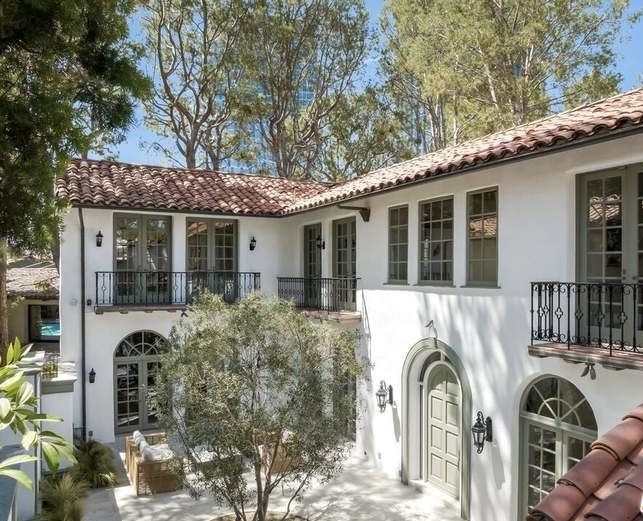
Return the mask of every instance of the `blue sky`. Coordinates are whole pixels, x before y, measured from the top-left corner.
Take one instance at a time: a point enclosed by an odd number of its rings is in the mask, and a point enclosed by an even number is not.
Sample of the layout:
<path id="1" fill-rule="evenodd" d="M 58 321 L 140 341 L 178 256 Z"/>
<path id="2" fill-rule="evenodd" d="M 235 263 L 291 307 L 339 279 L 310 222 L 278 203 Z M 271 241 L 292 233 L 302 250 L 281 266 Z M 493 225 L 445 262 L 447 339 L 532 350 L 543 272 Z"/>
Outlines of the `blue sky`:
<path id="1" fill-rule="evenodd" d="M 622 76 L 621 90 L 626 91 L 639 86 L 643 83 L 643 20 L 640 20 L 636 25 L 630 28 L 628 35 L 624 35 L 623 41 L 617 44 L 616 49 L 618 56 L 618 70 Z M 137 120 L 130 131 L 126 140 L 116 150 L 116 157 L 123 162 L 164 165 L 168 163 L 162 153 L 154 150 L 150 145 L 159 138 L 144 127 L 142 119 L 142 110 L 139 106 L 136 116 Z M 373 23 L 376 23 L 384 0 L 366 0 L 366 4 L 370 12 Z M 643 9 L 643 0 L 631 0 L 630 14 Z M 138 29 L 138 24 L 134 24 L 134 28 Z M 132 35 L 135 39 L 137 35 Z"/>

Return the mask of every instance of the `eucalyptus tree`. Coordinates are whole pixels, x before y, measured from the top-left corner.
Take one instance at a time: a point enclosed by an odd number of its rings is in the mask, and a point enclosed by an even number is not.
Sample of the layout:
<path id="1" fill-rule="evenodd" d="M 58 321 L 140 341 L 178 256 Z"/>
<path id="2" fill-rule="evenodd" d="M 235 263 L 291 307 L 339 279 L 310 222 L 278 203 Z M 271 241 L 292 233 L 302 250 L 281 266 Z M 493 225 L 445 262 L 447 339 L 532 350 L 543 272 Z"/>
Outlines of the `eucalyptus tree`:
<path id="1" fill-rule="evenodd" d="M 468 2 L 449 0 L 386 0 L 382 25 L 387 40 L 386 72 L 397 98 L 403 104 L 415 100 L 414 105 L 428 115 L 428 149 L 440 148 L 468 138 L 526 122 L 558 109 L 603 97 L 616 92 L 621 78 L 615 68 L 616 57 L 614 46 L 621 36 L 628 4 L 627 0 L 575 0 L 562 2 L 555 0 L 475 0 Z"/>
<path id="2" fill-rule="evenodd" d="M 126 17 L 134 11 L 136 4 L 133 0 L 86 0 L 82 2 L 63 0 L 45 2 L 18 0 L 5 0 L 0 5 L 0 149 L 0 322 L 0 348 L 5 349 L 8 344 L 6 278 L 8 247 L 35 252 L 46 249 L 57 236 L 60 210 L 63 204 L 54 198 L 53 189 L 55 177 L 67 167 L 69 155 L 85 153 L 99 137 L 128 127 L 132 123 L 135 99 L 144 95 L 149 84 L 136 68 L 139 52 L 128 40 L 128 27 Z"/>
<path id="3" fill-rule="evenodd" d="M 247 64 L 254 87 L 247 100 L 248 111 L 256 120 L 261 138 L 260 143 L 264 154 L 271 158 L 276 175 L 288 178 L 308 178 L 315 177 L 317 160 L 327 140 L 323 130 L 344 97 L 353 91 L 358 74 L 363 73 L 363 65 L 369 49 L 368 13 L 362 0 L 305 0 L 297 2 L 285 0 L 259 0 L 254 3 L 248 22 L 245 46 L 249 52 Z"/>
<path id="4" fill-rule="evenodd" d="M 193 496 L 208 492 L 232 509 L 236 521 L 267 521 L 272 493 L 280 489 L 289 496 L 283 520 L 287 519 L 292 504 L 315 479 L 328 480 L 338 472 L 349 450 L 351 431 L 355 427 L 356 405 L 351 383 L 361 376 L 362 367 L 355 355 L 356 333 L 311 320 L 293 308 L 290 303 L 253 294 L 232 305 L 227 305 L 218 297 L 205 295 L 191 307 L 170 338 L 172 350 L 163 357 L 154 395 L 160 424 L 189 464 L 177 461 L 176 470 Z"/>
<path id="5" fill-rule="evenodd" d="M 153 96 L 146 102 L 145 123 L 163 138 L 169 138 L 172 147 L 158 145 L 170 159 L 189 168 L 201 167 L 218 169 L 230 159 L 242 159 L 251 153 L 247 147 L 242 153 L 240 146 L 247 133 L 246 116 L 239 108 L 239 103 L 247 97 L 247 75 L 242 38 L 244 23 L 249 14 L 249 3 L 242 0 L 152 0 L 147 3 L 144 19 L 146 46 L 153 61 L 156 79 Z"/>

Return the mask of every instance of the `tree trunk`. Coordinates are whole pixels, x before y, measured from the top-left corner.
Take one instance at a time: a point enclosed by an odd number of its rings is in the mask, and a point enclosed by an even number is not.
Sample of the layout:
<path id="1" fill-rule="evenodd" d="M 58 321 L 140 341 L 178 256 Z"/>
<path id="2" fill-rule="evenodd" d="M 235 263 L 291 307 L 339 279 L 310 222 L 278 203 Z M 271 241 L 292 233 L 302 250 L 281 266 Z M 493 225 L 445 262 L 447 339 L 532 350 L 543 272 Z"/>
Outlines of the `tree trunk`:
<path id="1" fill-rule="evenodd" d="M 8 260 L 8 242 L 7 237 L 0 237 L 0 355 L 2 359 L 1 361 L 3 364 L 6 359 L 6 352 L 9 341 L 8 318 L 7 280 Z"/>

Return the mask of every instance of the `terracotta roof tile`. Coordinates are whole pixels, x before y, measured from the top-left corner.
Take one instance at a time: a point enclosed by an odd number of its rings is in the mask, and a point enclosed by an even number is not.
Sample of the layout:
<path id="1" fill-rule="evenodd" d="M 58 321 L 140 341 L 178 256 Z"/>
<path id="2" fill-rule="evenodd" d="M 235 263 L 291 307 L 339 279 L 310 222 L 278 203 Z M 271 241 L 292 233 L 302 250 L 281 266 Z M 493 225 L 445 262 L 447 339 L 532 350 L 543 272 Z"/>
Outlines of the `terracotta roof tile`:
<path id="1" fill-rule="evenodd" d="M 544 151 L 552 146 L 566 144 L 578 139 L 611 132 L 626 126 L 638 126 L 643 124 L 643 88 L 632 91 L 547 117 L 540 120 L 476 139 L 442 150 L 374 171 L 305 199 L 296 201 L 287 208 L 288 213 L 341 201 L 359 195 L 363 195 L 411 182 L 459 172 L 469 167 L 486 164 L 506 158 L 518 157 L 530 152 Z"/>
<path id="2" fill-rule="evenodd" d="M 638 127 L 643 131 L 643 88 L 632 91 L 586 105 L 523 125 L 476 139 L 371 172 L 344 183 L 299 182 L 285 179 L 208 171 L 125 164 L 106 161 L 74 161 L 57 183 L 57 194 L 76 205 L 141 209 L 159 209 L 239 215 L 285 215 L 335 203 L 415 182 L 461 172 L 473 167 L 489 165 L 500 160 L 518 158 L 529 153 L 539 153 L 592 136 L 607 136 L 616 131 Z"/>
<path id="3" fill-rule="evenodd" d="M 63 177 L 57 180 L 57 196 L 68 198 L 73 205 L 115 207 L 137 209 L 159 209 L 189 212 L 204 212 L 237 215 L 278 215 L 284 207 L 296 200 L 316 194 L 333 185 L 316 182 L 299 182 L 280 178 L 195 170 L 129 164 L 97 160 L 74 160 Z"/>
<path id="4" fill-rule="evenodd" d="M 555 489 L 537 505 L 527 518 L 530 521 L 643 521 L 643 517 L 640 512 L 643 495 L 643 403 L 623 417 L 623 421 L 602 436 L 592 444 L 590 452 L 559 480 Z"/>

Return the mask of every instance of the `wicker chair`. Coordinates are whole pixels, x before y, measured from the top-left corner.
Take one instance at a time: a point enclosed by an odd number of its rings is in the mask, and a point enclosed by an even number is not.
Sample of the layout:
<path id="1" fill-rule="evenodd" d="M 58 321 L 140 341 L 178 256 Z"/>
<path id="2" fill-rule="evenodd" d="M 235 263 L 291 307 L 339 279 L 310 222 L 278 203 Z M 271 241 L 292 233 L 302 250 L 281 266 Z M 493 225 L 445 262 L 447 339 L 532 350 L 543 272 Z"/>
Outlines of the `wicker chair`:
<path id="1" fill-rule="evenodd" d="M 126 439 L 125 455 L 127 471 L 137 496 L 154 494 L 173 491 L 180 489 L 182 484 L 179 478 L 172 472 L 171 467 L 176 458 L 163 460 L 145 461 L 139 451 L 138 447 L 130 435 Z M 163 433 L 144 435 L 145 439 L 149 445 L 153 445 L 165 443 L 166 439 Z"/>

